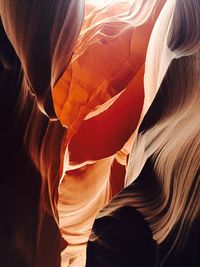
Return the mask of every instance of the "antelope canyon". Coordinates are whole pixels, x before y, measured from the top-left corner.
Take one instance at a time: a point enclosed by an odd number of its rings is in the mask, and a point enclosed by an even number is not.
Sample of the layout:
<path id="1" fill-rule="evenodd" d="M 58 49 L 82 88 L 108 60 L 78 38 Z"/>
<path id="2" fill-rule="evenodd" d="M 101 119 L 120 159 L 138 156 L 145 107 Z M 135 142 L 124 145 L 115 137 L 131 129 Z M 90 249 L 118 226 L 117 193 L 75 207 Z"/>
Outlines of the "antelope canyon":
<path id="1" fill-rule="evenodd" d="M 200 118 L 200 0 L 37 0 L 33 1 L 21 0 L 0 0 L 0 72 L 1 102 L 1 183 L 0 266 L 5 267 L 177 267 L 196 267 L 200 265 L 199 255 L 200 251 Z"/>

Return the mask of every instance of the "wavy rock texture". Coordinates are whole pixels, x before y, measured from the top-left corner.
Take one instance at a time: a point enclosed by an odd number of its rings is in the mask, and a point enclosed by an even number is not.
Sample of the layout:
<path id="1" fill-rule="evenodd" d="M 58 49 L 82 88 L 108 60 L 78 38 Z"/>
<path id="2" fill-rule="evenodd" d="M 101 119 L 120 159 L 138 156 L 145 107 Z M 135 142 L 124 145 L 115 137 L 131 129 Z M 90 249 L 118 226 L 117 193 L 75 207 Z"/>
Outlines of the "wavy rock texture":
<path id="1" fill-rule="evenodd" d="M 1 27 L 0 60 L 0 82 L 3 98 L 8 105 L 3 108 L 2 115 L 7 110 L 12 125 L 3 122 L 3 136 L 13 141 L 1 145 L 6 155 L 13 155 L 10 164 L 16 171 L 16 177 L 22 184 L 15 193 L 11 195 L 14 173 L 5 165 L 6 194 L 13 197 L 16 203 L 24 203 L 24 212 L 20 219 L 14 211 L 12 216 L 6 213 L 5 218 L 16 221 L 16 229 L 10 222 L 10 239 L 3 235 L 8 243 L 9 252 L 16 257 L 8 259 L 3 248 L 3 266 L 29 266 L 48 267 L 119 266 L 148 266 L 155 266 L 156 246 L 158 250 L 157 261 L 158 266 L 179 266 L 182 257 L 174 258 L 175 252 L 183 250 L 185 255 L 193 236 L 198 233 L 197 229 L 199 212 L 199 132 L 200 45 L 200 0 L 168 0 L 74 1 L 38 1 L 0 0 Z M 23 230 L 26 213 L 29 225 Z M 27 183 L 29 177 L 35 196 Z M 196 253 L 191 264 L 185 266 L 195 266 Z M 4 208 L 9 207 L 12 212 L 13 207 L 6 202 Z M 10 160 L 2 157 L 2 163 Z M 16 156 L 19 149 L 21 157 Z M 108 247 L 115 249 L 114 254 Z M 36 218 L 32 226 L 31 219 Z M 140 261 L 143 254 L 147 255 Z M 141 235 L 141 242 L 137 241 Z M 16 251 L 20 251 L 18 258 Z"/>

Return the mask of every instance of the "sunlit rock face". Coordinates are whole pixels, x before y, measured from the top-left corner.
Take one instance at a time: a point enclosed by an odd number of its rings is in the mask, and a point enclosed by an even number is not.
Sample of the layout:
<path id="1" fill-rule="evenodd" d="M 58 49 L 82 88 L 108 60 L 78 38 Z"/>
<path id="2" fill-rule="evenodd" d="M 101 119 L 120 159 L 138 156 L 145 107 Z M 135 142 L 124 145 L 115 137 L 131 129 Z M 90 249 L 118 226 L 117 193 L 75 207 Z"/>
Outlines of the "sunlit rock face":
<path id="1" fill-rule="evenodd" d="M 152 21 L 142 26 L 152 9 L 151 6 L 148 11 L 141 9 L 141 15 L 136 15 L 132 9 L 129 1 L 114 1 L 106 2 L 100 6 L 92 5 L 92 3 L 86 1 L 86 6 L 85 17 L 80 35 L 75 46 L 71 62 L 61 78 L 52 90 L 55 110 L 63 126 L 68 127 L 70 131 L 76 132 L 83 119 L 87 119 L 98 114 L 110 106 L 123 90 L 128 87 L 145 62 L 145 56 L 149 38 L 154 23 Z M 154 6 L 155 3 L 150 5 Z"/>
<path id="2" fill-rule="evenodd" d="M 159 4 L 152 14 L 156 1 L 151 2 L 149 6 L 138 4 L 134 6 L 128 1 L 111 1 L 99 4 L 88 1 L 85 8 L 85 16 L 80 34 L 75 47 L 71 62 L 52 90 L 55 111 L 63 126 L 69 129 L 65 138 L 65 159 L 63 163 L 63 173 L 59 187 L 58 207 L 59 225 L 63 237 L 69 244 L 62 252 L 62 266 L 84 266 L 85 260 L 85 249 L 92 227 L 95 218 L 100 210 L 110 201 L 113 196 L 123 189 L 127 162 L 131 147 L 136 135 L 136 131 L 142 112 L 144 100 L 144 88 L 143 84 L 145 57 L 150 36 L 155 22 L 163 6 L 164 1 Z"/>

